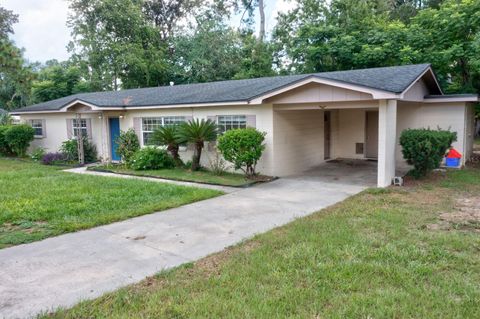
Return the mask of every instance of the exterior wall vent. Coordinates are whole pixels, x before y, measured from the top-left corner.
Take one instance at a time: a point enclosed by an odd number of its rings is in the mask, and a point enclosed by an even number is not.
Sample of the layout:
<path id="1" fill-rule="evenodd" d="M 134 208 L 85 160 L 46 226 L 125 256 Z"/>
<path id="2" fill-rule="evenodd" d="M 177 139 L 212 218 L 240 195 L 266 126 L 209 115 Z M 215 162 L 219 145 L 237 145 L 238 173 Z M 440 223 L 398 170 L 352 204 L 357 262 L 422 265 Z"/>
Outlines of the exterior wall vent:
<path id="1" fill-rule="evenodd" d="M 364 154 L 364 143 L 356 143 L 355 146 L 356 154 Z"/>

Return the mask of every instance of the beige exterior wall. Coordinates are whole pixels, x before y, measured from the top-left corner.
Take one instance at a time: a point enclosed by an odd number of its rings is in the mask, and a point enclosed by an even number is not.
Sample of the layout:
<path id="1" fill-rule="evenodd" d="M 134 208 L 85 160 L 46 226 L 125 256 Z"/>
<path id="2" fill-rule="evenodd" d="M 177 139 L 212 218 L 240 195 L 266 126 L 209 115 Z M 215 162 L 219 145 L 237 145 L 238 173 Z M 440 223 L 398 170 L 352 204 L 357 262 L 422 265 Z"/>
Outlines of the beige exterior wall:
<path id="1" fill-rule="evenodd" d="M 148 110 L 134 110 L 126 112 L 123 119 L 120 120 L 120 126 L 121 130 L 126 130 L 133 127 L 134 118 L 170 116 L 190 116 L 194 118 L 205 119 L 212 116 L 227 115 L 255 115 L 256 127 L 258 130 L 267 133 L 265 139 L 266 148 L 260 162 L 257 167 L 257 171 L 263 174 L 273 175 L 273 121 L 272 106 L 267 104 L 266 105 L 244 106 L 223 106 L 192 108 L 180 108 Z M 208 147 L 205 147 L 201 160 L 202 165 L 208 167 L 211 160 L 215 159 L 216 153 L 209 151 Z M 181 148 L 180 155 L 183 161 L 187 161 L 191 159 L 192 151 Z"/>
<path id="2" fill-rule="evenodd" d="M 59 150 L 62 142 L 68 140 L 67 127 L 67 119 L 75 119 L 75 113 L 60 113 L 54 114 L 40 113 L 38 114 L 21 115 L 21 122 L 25 122 L 32 119 L 40 119 L 45 120 L 45 124 L 46 138 L 35 138 L 30 147 L 30 151 L 39 147 L 45 148 L 47 152 L 55 152 Z M 102 134 L 102 120 L 98 118 L 100 114 L 93 113 L 89 114 L 82 114 L 82 118 L 91 119 L 92 133 L 92 141 L 97 147 L 100 156 L 104 156 L 101 152 Z"/>
<path id="3" fill-rule="evenodd" d="M 428 89 L 424 81 L 425 80 L 419 79 L 406 93 L 405 91 L 404 98 L 402 99 L 409 101 L 423 101 L 425 96 L 429 94 Z"/>
<path id="4" fill-rule="evenodd" d="M 282 176 L 290 175 L 299 173 L 324 161 L 324 140 L 323 136 L 324 124 L 324 112 L 320 110 L 299 110 L 297 111 L 274 111 L 273 120 L 273 131 L 274 169 L 275 175 Z"/>
<path id="5" fill-rule="evenodd" d="M 366 114 L 366 110 L 362 109 L 342 109 L 337 111 L 336 123 L 334 127 L 336 139 L 334 142 L 334 156 L 338 158 L 352 158 L 359 159 L 364 158 L 364 154 L 356 154 L 355 149 L 355 143 L 365 143 Z"/>
<path id="6" fill-rule="evenodd" d="M 467 108 L 464 102 L 452 103 L 431 104 L 423 103 L 409 103 L 400 101 L 398 105 L 397 116 L 397 141 L 396 156 L 397 166 L 404 168 L 408 166 L 403 159 L 399 142 L 399 138 L 402 131 L 409 128 L 428 128 L 435 129 L 440 128 L 445 130 L 449 129 L 453 131 L 457 132 L 457 140 L 453 145 L 462 155 L 468 154 L 474 139 L 466 140 L 467 122 L 474 120 L 472 119 L 468 120 Z M 464 163 L 465 157 L 463 155 L 462 162 Z"/>

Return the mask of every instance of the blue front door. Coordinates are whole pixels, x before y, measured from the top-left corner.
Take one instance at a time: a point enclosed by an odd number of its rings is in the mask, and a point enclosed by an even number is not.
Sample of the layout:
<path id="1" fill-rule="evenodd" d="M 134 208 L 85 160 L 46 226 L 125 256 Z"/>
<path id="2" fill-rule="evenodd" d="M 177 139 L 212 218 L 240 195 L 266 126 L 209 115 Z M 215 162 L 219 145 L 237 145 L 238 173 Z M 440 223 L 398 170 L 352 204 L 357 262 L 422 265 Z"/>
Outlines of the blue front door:
<path id="1" fill-rule="evenodd" d="M 110 138 L 111 152 L 111 156 L 112 160 L 116 161 L 120 161 L 121 159 L 119 155 L 117 153 L 117 145 L 115 141 L 120 134 L 120 129 L 119 118 L 109 118 Z"/>

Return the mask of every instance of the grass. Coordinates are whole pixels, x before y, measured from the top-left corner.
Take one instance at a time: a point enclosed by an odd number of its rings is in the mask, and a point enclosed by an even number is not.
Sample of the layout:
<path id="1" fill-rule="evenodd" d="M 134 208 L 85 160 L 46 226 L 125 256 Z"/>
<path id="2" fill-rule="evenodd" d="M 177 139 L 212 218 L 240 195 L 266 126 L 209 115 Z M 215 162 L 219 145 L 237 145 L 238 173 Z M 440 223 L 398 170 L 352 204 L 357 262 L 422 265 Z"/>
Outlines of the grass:
<path id="1" fill-rule="evenodd" d="M 108 171 L 116 173 L 132 175 L 167 179 L 181 181 L 194 182 L 218 185 L 239 187 L 240 186 L 244 186 L 252 183 L 251 180 L 246 179 L 244 175 L 226 172 L 221 175 L 217 175 L 207 170 L 192 171 L 184 168 L 163 169 L 157 170 L 146 170 L 138 171 L 126 168 L 124 165 L 106 164 L 108 165 L 101 165 L 89 168 L 89 169 L 94 170 Z"/>
<path id="2" fill-rule="evenodd" d="M 80 230 L 174 207 L 220 195 L 218 191 L 173 185 L 164 183 L 96 176 L 78 175 L 61 171 L 62 168 L 46 166 L 31 162 L 0 158 L 0 248 L 30 242 L 65 233 Z"/>
<path id="3" fill-rule="evenodd" d="M 442 231 L 430 230 L 427 225 L 438 222 L 440 213 L 453 211 L 456 198 L 478 196 L 480 189 L 480 170 L 450 171 L 446 177 L 439 177 L 412 187 L 368 190 L 341 203 L 308 217 L 256 237 L 244 243 L 204 259 L 155 276 L 92 301 L 85 301 L 68 310 L 60 310 L 50 316 L 54 318 L 308 318 L 480 318 L 480 235 L 473 229 Z"/>

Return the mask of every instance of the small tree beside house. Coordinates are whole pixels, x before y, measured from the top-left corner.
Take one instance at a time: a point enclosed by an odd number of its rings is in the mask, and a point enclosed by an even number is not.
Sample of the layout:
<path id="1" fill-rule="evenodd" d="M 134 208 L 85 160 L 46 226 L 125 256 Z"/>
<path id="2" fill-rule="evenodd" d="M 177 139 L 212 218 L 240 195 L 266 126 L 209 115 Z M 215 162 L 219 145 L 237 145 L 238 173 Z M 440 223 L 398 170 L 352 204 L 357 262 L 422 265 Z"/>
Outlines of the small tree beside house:
<path id="1" fill-rule="evenodd" d="M 194 151 L 192 158 L 192 164 L 191 168 L 193 172 L 200 168 L 200 162 L 202 151 L 206 142 L 215 141 L 217 136 L 217 126 L 215 122 L 210 120 L 200 119 L 195 119 L 181 124 L 178 128 L 177 138 L 189 144 L 193 145 Z"/>
<path id="2" fill-rule="evenodd" d="M 234 164 L 235 169 L 240 169 L 250 178 L 256 175 L 256 166 L 261 157 L 265 147 L 264 142 L 266 133 L 260 132 L 253 128 L 247 128 L 243 129 L 235 129 L 225 132 L 218 140 L 218 148 L 226 160 Z"/>

